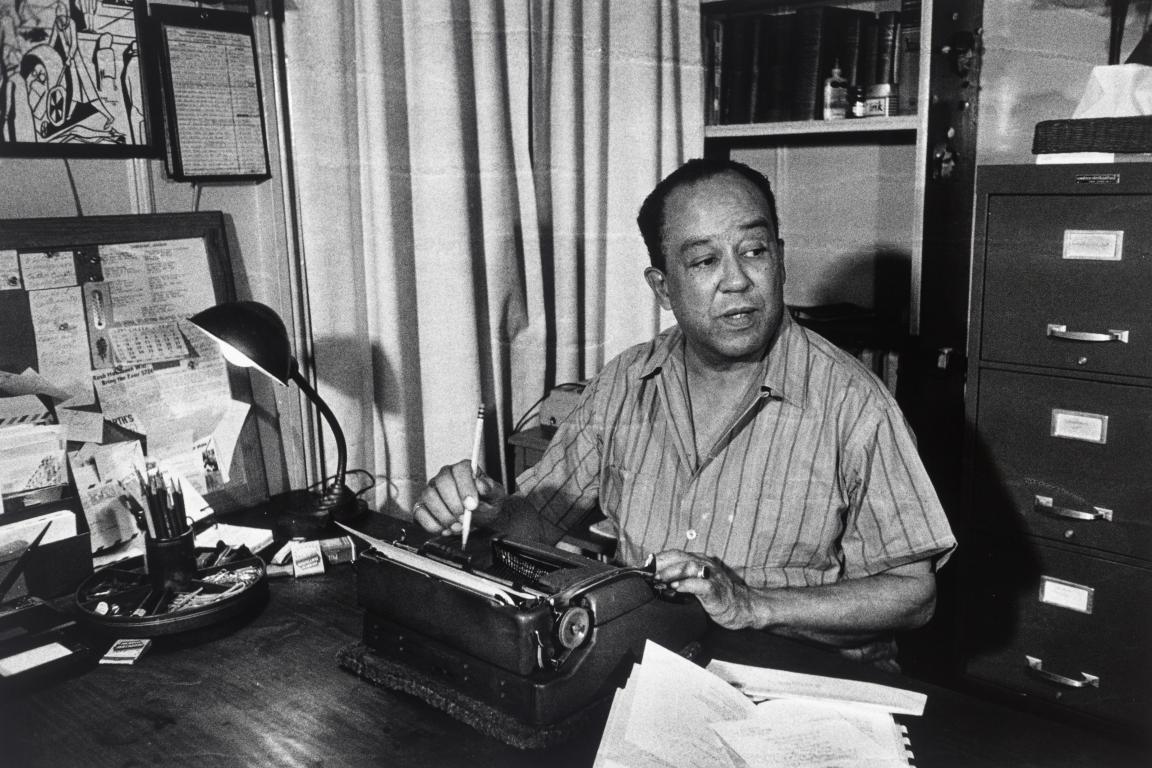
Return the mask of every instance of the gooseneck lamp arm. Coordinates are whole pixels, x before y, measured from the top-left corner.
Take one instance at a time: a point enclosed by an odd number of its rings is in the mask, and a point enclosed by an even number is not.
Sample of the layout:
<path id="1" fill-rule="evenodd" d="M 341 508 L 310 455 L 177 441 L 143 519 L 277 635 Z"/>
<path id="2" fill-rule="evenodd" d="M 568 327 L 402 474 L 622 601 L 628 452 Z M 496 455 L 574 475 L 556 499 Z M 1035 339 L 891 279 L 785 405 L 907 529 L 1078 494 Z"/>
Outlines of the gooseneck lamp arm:
<path id="1" fill-rule="evenodd" d="M 337 450 L 337 467 L 331 483 L 324 491 L 320 501 L 321 508 L 329 511 L 338 519 L 344 519 L 342 507 L 347 504 L 355 504 L 355 498 L 345 484 L 347 459 L 347 447 L 344 434 L 332 410 L 316 391 L 300 373 L 294 357 L 291 362 L 290 377 L 310 401 L 314 403 L 327 423 L 333 435 Z"/>

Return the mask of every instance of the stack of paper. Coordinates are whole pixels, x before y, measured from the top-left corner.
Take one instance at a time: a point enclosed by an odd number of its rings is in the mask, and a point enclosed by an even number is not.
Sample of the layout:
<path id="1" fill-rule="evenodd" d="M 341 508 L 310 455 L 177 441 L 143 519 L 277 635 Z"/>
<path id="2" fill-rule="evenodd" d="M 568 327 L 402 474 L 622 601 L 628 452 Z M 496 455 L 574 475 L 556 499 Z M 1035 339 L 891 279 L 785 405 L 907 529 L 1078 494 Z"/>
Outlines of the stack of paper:
<path id="1" fill-rule="evenodd" d="M 597 755 L 596 768 L 766 768 L 777 766 L 807 768 L 907 768 L 911 757 L 903 730 L 893 719 L 892 712 L 923 713 L 923 695 L 872 684 L 720 663 L 720 675 L 700 667 L 652 642 L 647 642 L 642 663 L 635 665 L 626 686 L 616 694 Z M 740 691 L 755 687 L 760 704 Z"/>

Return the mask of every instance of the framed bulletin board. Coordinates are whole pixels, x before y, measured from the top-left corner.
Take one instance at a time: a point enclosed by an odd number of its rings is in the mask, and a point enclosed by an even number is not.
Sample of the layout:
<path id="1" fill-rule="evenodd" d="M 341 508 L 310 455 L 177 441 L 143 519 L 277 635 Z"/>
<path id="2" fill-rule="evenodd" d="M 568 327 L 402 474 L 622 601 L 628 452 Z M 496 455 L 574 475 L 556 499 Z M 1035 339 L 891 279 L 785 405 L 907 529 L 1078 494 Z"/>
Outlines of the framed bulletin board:
<path id="1" fill-rule="evenodd" d="M 177 180 L 194 181 L 268 179 L 270 175 L 262 97 L 251 18 L 248 14 L 168 5 L 151 5 L 150 24 L 164 96 L 162 109 L 166 143 L 166 158 L 169 175 Z"/>
<path id="2" fill-rule="evenodd" d="M 11 220 L 0 222 L 0 450 L 0 476 L 5 518 L 51 495 L 75 496 L 83 508 L 94 553 L 113 550 L 137 535 L 129 491 L 138 466 L 153 460 L 196 490 L 215 512 L 228 512 L 267 498 L 269 492 L 252 410 L 251 386 L 247 372 L 227 366 L 213 341 L 185 320 L 205 307 L 235 299 L 224 219 L 219 211 L 160 215 Z"/>

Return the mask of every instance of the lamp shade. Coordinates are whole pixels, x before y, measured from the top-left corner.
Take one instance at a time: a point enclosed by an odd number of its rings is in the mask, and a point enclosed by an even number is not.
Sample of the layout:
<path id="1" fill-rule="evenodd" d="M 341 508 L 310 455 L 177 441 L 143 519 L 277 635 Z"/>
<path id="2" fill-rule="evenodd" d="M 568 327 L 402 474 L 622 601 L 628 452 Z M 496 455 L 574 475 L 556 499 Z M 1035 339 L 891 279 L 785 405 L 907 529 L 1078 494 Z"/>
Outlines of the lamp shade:
<path id="1" fill-rule="evenodd" d="M 295 369 L 295 365 L 286 328 L 276 312 L 262 303 L 251 301 L 240 301 L 215 305 L 192 316 L 189 320 L 219 343 L 227 360 L 235 364 L 254 366 L 283 384 L 288 384 Z"/>

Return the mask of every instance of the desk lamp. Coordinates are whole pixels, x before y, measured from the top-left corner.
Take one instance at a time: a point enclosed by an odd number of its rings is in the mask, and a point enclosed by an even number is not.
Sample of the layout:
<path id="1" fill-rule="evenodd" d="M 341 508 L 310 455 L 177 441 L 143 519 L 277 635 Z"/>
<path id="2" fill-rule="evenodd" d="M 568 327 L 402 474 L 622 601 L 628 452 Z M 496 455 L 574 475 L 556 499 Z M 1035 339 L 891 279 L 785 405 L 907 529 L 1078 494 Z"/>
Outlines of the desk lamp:
<path id="1" fill-rule="evenodd" d="M 317 492 L 291 493 L 284 495 L 290 499 L 276 521 L 277 528 L 288 536 L 312 538 L 331 531 L 333 519 L 344 522 L 354 519 L 362 511 L 357 496 L 345 485 L 347 454 L 345 437 L 332 411 L 315 390 L 300 373 L 297 361 L 291 353 L 289 338 L 284 324 L 274 310 L 263 304 L 251 301 L 239 301 L 213 306 L 191 317 L 190 321 L 217 342 L 225 359 L 238 367 L 254 368 L 284 385 L 292 380 L 316 406 L 327 422 L 334 436 L 338 453 L 336 474 Z"/>

